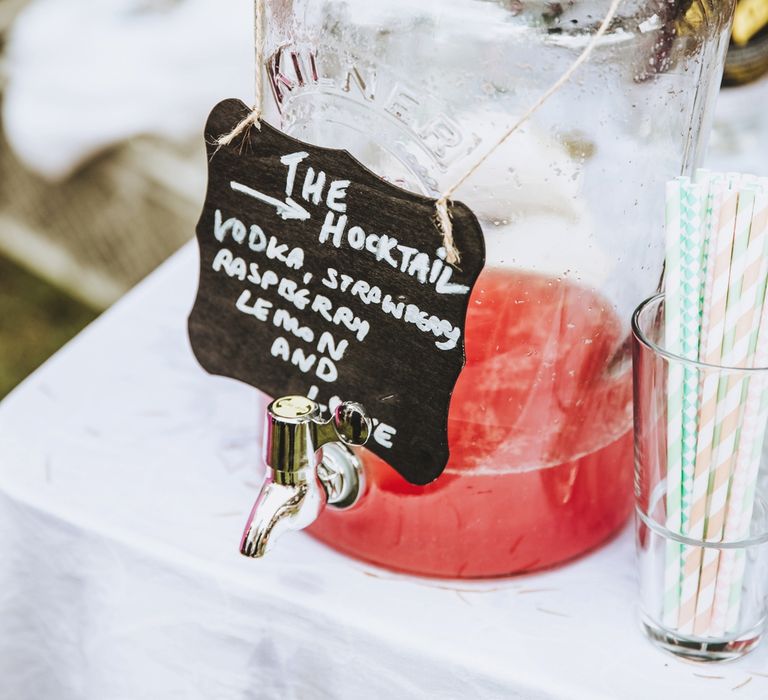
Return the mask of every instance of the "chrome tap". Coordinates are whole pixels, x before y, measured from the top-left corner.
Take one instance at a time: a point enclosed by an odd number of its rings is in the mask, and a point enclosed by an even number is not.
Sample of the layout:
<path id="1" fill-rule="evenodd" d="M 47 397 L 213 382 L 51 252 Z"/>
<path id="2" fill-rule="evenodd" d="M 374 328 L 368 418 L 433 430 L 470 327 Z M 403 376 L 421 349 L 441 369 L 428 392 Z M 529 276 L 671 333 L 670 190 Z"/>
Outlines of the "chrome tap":
<path id="1" fill-rule="evenodd" d="M 267 408 L 263 444 L 263 456 L 266 467 L 266 474 L 259 494 L 246 525 L 239 549 L 244 556 L 261 557 L 271 548 L 273 540 L 285 531 L 303 529 L 316 520 L 326 505 L 344 510 L 354 505 L 364 491 L 363 467 L 348 446 L 365 444 L 371 431 L 371 422 L 361 404 L 345 401 L 336 407 L 329 420 L 322 420 L 319 405 L 304 396 L 287 396 L 275 400 Z"/>

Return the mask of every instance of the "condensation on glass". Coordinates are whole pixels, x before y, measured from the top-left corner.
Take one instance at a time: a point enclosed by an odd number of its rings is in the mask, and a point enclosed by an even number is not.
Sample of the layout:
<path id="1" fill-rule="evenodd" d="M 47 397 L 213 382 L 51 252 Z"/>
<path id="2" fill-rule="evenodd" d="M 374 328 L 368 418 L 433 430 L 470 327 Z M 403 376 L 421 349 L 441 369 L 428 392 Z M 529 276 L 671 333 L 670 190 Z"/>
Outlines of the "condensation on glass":
<path id="1" fill-rule="evenodd" d="M 631 380 L 628 355 L 629 313 L 657 287 L 662 273 L 664 182 L 696 167 L 701 156 L 728 40 L 731 3 L 626 2 L 587 64 L 482 166 L 455 195 L 478 215 L 486 239 L 487 265 L 472 296 L 467 322 L 467 360 L 452 401 L 449 423 L 451 459 L 444 474 L 428 487 L 413 487 L 369 453 L 364 458 L 370 488 L 357 507 L 347 513 L 325 513 L 313 528 L 314 535 L 348 553 L 396 569 L 445 576 L 492 576 L 541 568 L 573 557 L 603 542 L 624 523 L 632 502 Z M 267 120 L 299 139 L 348 151 L 381 177 L 413 191 L 436 197 L 468 170 L 568 67 L 590 40 L 609 8 L 607 0 L 544 3 L 515 0 L 270 1 L 267 10 Z"/>

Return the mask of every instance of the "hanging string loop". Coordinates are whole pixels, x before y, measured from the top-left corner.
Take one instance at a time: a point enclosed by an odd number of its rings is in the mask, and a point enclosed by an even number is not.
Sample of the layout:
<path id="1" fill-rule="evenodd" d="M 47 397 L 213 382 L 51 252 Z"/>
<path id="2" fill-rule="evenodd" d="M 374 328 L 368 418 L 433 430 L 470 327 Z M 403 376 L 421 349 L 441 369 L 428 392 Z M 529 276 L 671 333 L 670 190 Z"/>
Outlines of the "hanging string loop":
<path id="1" fill-rule="evenodd" d="M 606 32 L 614 18 L 622 0 L 612 0 L 607 12 L 599 27 L 582 52 L 550 88 L 545 91 L 538 99 L 491 147 L 486 153 L 437 199 L 435 207 L 436 211 L 435 218 L 436 224 L 442 235 L 444 246 L 446 250 L 446 262 L 455 265 L 460 261 L 460 254 L 455 245 L 453 238 L 453 230 L 450 213 L 450 207 L 451 197 L 488 159 L 513 134 L 556 93 L 567 83 L 580 66 L 588 60 L 597 44 Z"/>
<path id="2" fill-rule="evenodd" d="M 230 144 L 241 134 L 254 125 L 259 130 L 263 110 L 264 98 L 264 82 L 263 77 L 265 34 L 265 0 L 254 0 L 254 58 L 255 62 L 254 83 L 254 104 L 250 112 L 229 132 L 220 136 L 217 140 L 218 146 L 224 146 Z"/>

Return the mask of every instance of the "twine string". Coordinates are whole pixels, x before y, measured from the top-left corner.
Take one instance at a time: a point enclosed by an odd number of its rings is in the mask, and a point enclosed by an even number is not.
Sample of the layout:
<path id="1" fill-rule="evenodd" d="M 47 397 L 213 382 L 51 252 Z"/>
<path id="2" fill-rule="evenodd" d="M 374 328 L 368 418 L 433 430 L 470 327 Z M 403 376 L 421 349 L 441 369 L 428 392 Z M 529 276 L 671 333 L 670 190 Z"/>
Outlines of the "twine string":
<path id="1" fill-rule="evenodd" d="M 452 185 L 442 193 L 435 203 L 435 223 L 441 233 L 448 263 L 454 265 L 460 262 L 460 253 L 455 244 L 450 206 L 452 195 L 473 175 L 482 167 L 491 155 L 557 92 L 567 83 L 580 66 L 588 60 L 599 40 L 603 37 L 614 18 L 622 0 L 612 0 L 608 10 L 598 29 L 582 52 L 551 87 L 545 91 L 529 109 L 491 146 L 489 150 Z M 265 30 L 265 0 L 254 0 L 254 57 L 255 61 L 254 82 L 254 104 L 250 112 L 229 132 L 220 136 L 217 140 L 219 146 L 228 145 L 253 125 L 259 129 L 263 110 L 264 92 L 263 70 L 264 62 Z"/>
<path id="2" fill-rule="evenodd" d="M 564 86 L 578 69 L 583 64 L 588 60 L 599 40 L 603 37 L 614 18 L 622 0 L 613 0 L 608 10 L 598 29 L 582 52 L 551 87 L 544 92 L 538 99 L 491 147 L 486 153 L 437 199 L 435 206 L 435 222 L 442 235 L 444 245 L 446 252 L 446 260 L 449 264 L 456 265 L 460 260 L 460 254 L 453 239 L 453 231 L 449 206 L 452 196 L 487 160 L 514 133 L 536 112 L 542 107 L 544 103 Z"/>
<path id="3" fill-rule="evenodd" d="M 255 61 L 254 82 L 254 104 L 251 110 L 229 133 L 221 135 L 217 140 L 219 146 L 227 145 L 252 126 L 260 130 L 260 121 L 262 116 L 264 97 L 264 82 L 263 77 L 265 34 L 265 0 L 254 0 L 253 12 L 254 16 L 254 57 Z"/>

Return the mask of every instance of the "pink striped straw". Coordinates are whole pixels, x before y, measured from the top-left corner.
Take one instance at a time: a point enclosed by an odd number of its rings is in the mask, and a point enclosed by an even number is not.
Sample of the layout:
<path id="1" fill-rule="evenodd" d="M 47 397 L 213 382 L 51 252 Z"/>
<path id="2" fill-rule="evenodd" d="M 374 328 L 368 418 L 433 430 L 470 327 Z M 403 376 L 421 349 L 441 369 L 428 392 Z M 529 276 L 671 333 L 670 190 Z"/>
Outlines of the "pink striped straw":
<path id="1" fill-rule="evenodd" d="M 712 364 L 718 363 L 721 355 L 737 200 L 737 191 L 727 188 L 723 176 L 714 177 L 712 184 L 715 200 L 711 217 L 712 223 L 717 222 L 709 244 L 710 255 L 707 264 L 707 274 L 704 316 L 707 326 L 707 333 L 702 338 L 700 357 L 702 361 Z M 714 431 L 717 401 L 717 376 L 712 373 L 706 373 L 702 380 L 699 423 L 699 438 L 694 472 L 693 491 L 688 526 L 688 536 L 695 539 L 702 539 L 704 534 L 709 475 L 712 452 L 712 438 Z M 699 585 L 699 576 L 702 552 L 700 548 L 686 547 L 683 568 L 683 581 L 677 629 L 686 633 L 692 633 Z"/>
<path id="2" fill-rule="evenodd" d="M 748 290 L 741 296 L 744 306 L 742 326 L 737 329 L 737 342 L 746 345 L 747 365 L 760 367 L 768 365 L 768 331 L 764 304 L 768 269 L 768 192 L 761 191 L 756 198 L 744 286 Z M 749 486 L 756 480 L 760 462 L 760 454 L 754 455 L 755 441 L 762 441 L 765 425 L 761 410 L 765 382 L 762 375 L 749 377 L 744 398 L 744 416 L 726 508 L 724 541 L 736 541 L 748 535 L 752 509 L 744 502 Z M 725 632 L 729 624 L 729 613 L 733 619 L 732 588 L 734 583 L 736 552 L 730 549 L 720 552 L 714 605 L 711 625 L 714 631 Z"/>
<path id="3" fill-rule="evenodd" d="M 705 540 L 715 542 L 721 541 L 723 536 L 728 491 L 734 460 L 734 450 L 743 412 L 743 399 L 744 382 L 740 377 L 732 375 L 722 375 L 719 380 L 713 443 L 714 458 L 710 467 L 709 492 L 707 503 L 707 519 L 705 525 Z M 742 307 L 741 298 L 748 259 L 748 246 L 754 202 L 754 193 L 741 190 L 738 197 L 730 278 L 728 285 L 728 296 L 725 313 L 723 351 L 720 363 L 727 366 L 743 366 L 747 359 L 744 346 L 738 333 L 745 326 L 743 317 L 748 312 Z M 694 623 L 694 634 L 702 636 L 717 636 L 723 632 L 713 625 L 713 614 L 716 581 L 719 559 L 717 549 L 704 549 Z M 749 308 L 750 320 L 753 311 Z"/>

